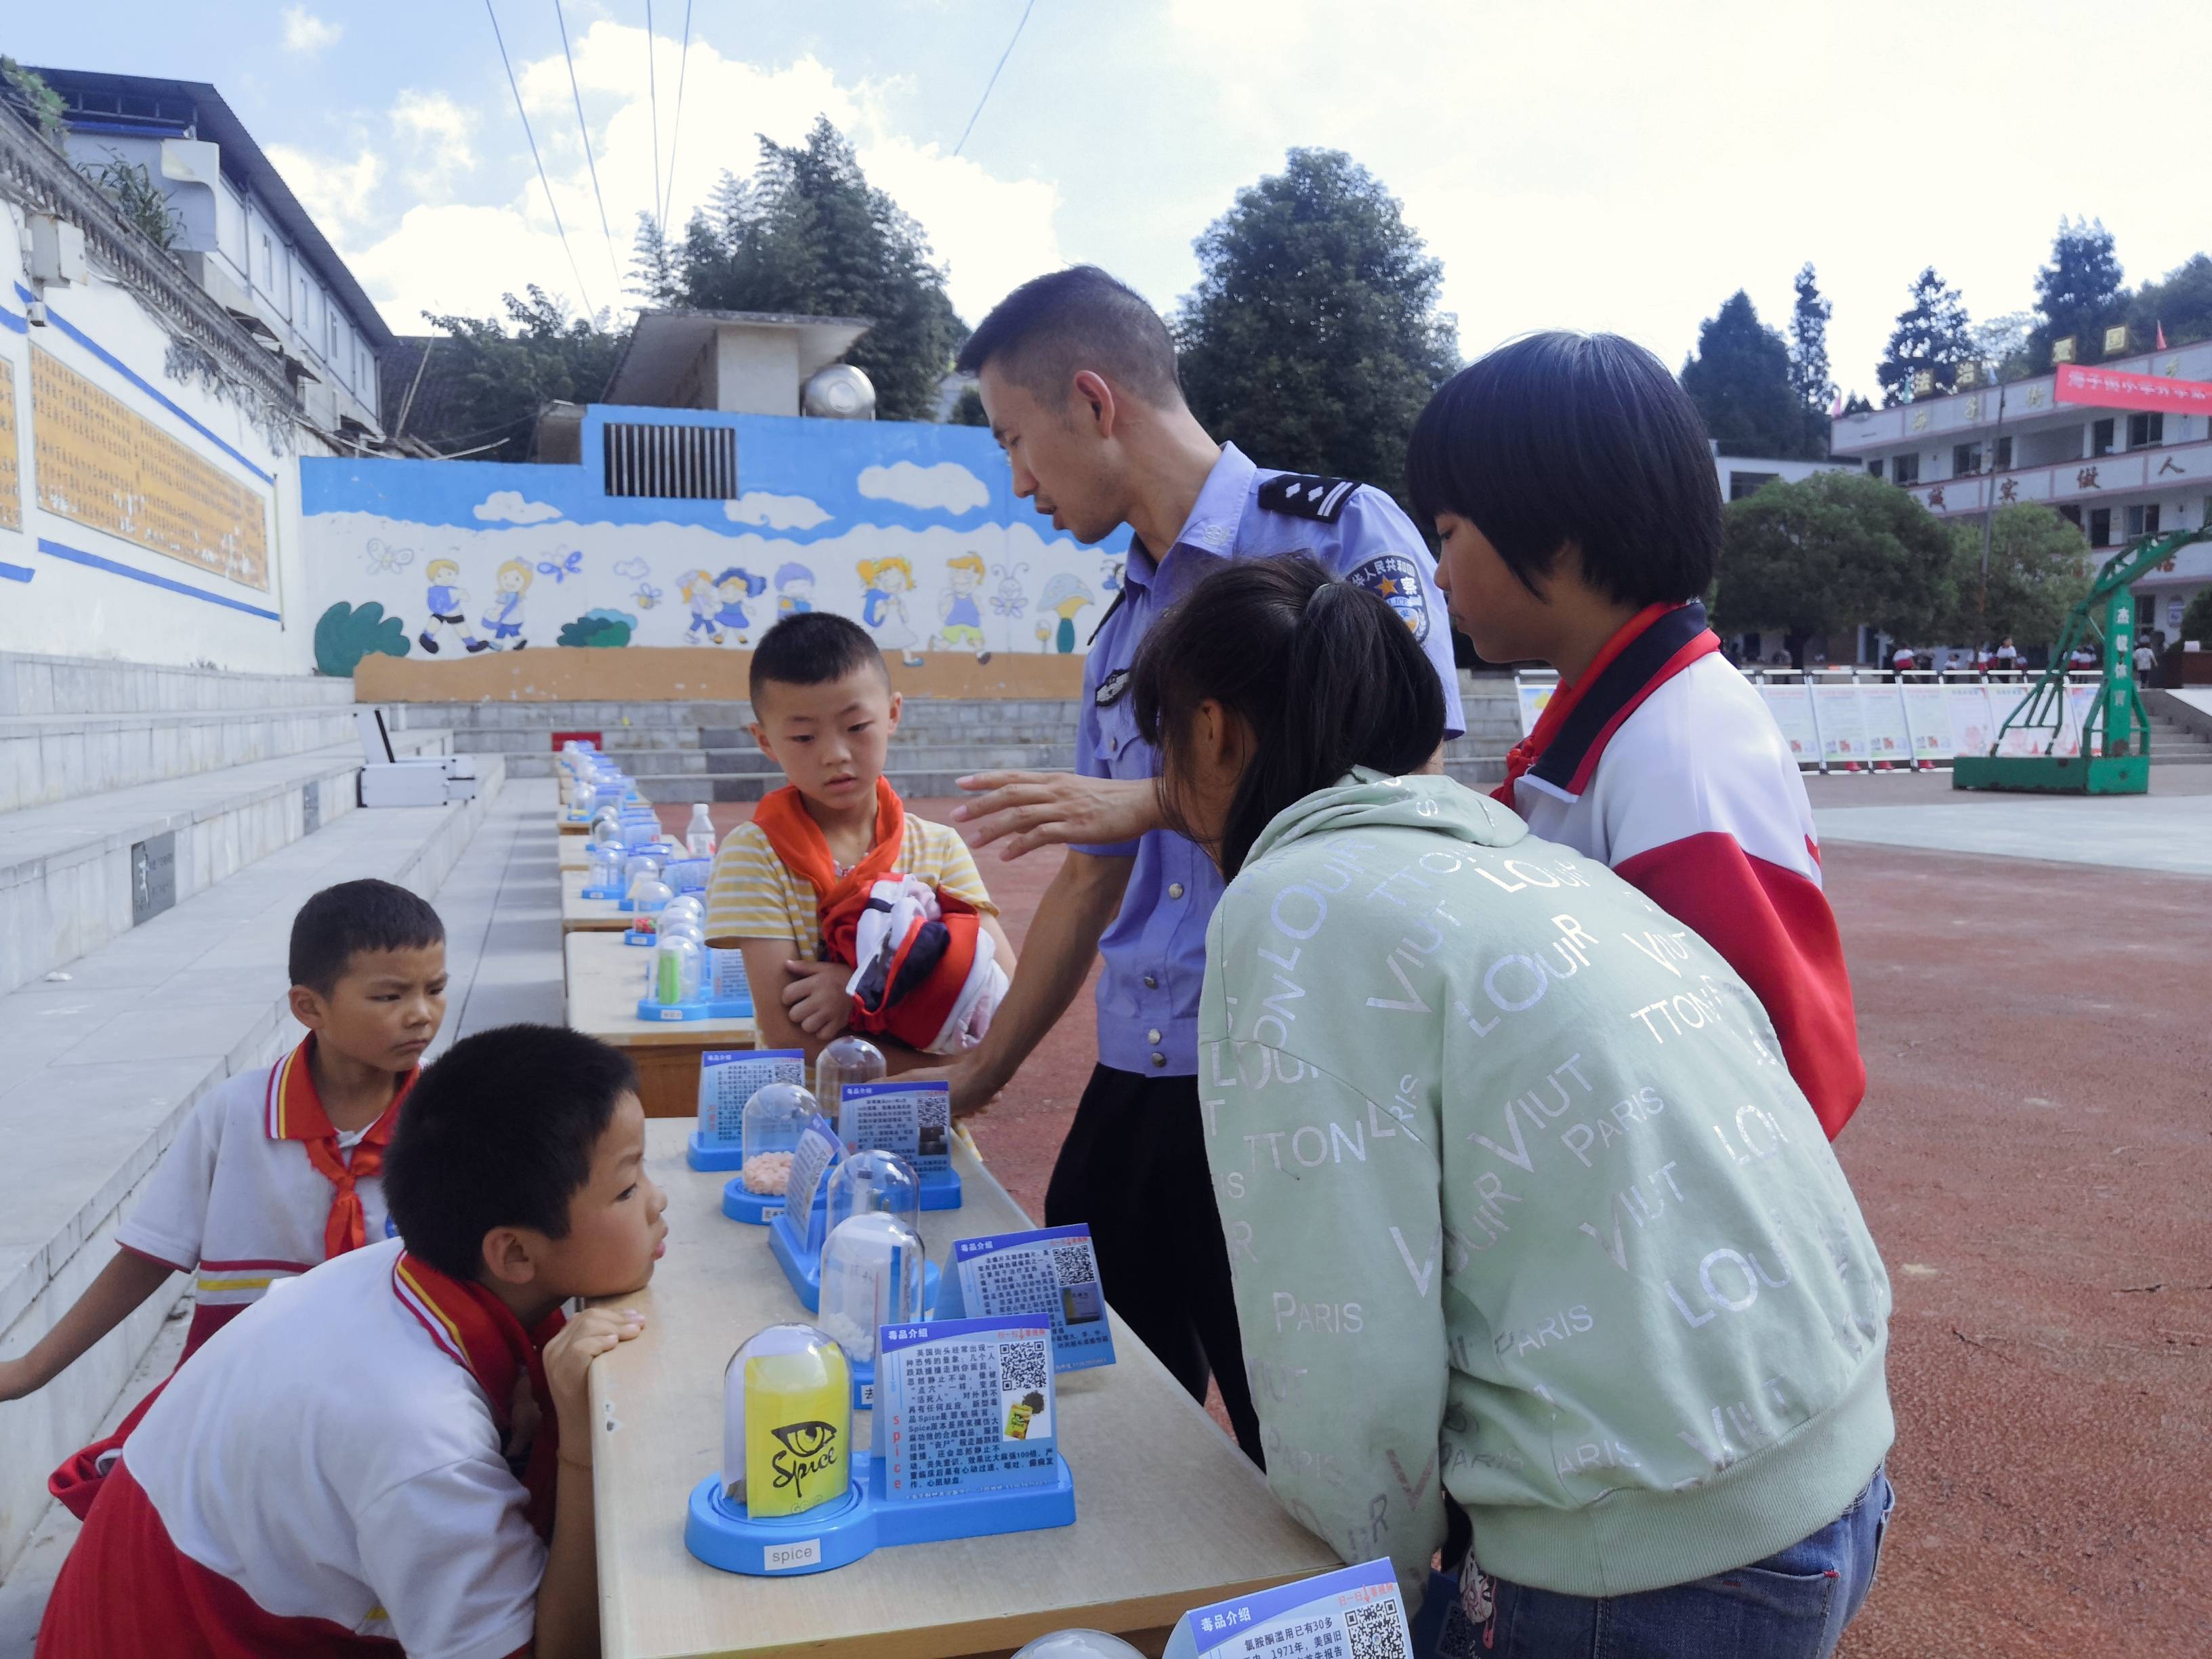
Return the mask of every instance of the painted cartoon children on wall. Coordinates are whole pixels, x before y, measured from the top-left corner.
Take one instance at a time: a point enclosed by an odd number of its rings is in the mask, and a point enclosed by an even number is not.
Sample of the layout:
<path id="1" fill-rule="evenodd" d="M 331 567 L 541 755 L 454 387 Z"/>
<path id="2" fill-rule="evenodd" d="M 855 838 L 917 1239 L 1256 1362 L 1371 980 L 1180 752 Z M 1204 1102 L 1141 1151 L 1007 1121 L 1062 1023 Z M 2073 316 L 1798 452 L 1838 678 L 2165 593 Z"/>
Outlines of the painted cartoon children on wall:
<path id="1" fill-rule="evenodd" d="M 946 561 L 947 586 L 939 599 L 940 628 L 931 641 L 931 648 L 973 652 L 979 663 L 988 663 L 991 656 L 983 630 L 981 611 L 976 597 L 987 574 L 982 557 L 972 552 Z"/>
<path id="2" fill-rule="evenodd" d="M 897 649 L 904 666 L 920 666 L 922 659 L 913 651 L 917 641 L 910 623 L 903 595 L 914 590 L 913 571 L 908 559 L 900 556 L 889 556 L 878 560 L 859 562 L 855 568 L 864 588 L 862 621 L 884 650 Z"/>
<path id="3" fill-rule="evenodd" d="M 714 619 L 720 604 L 712 574 L 701 568 L 684 572 L 678 579 L 678 592 L 690 615 L 684 641 L 688 644 L 718 644 L 721 637 Z"/>
<path id="4" fill-rule="evenodd" d="M 1074 618 L 1080 611 L 1097 602 L 1079 578 L 1068 572 L 1056 574 L 1047 584 L 1039 601 L 1040 612 L 1057 612 L 1059 620 L 1055 629 L 1041 613 L 1036 627 L 1041 648 L 1049 648 L 1061 654 L 1072 653 L 1076 648 L 1077 636 Z"/>
<path id="5" fill-rule="evenodd" d="M 775 575 L 775 585 L 778 592 L 777 617 L 811 613 L 814 608 L 813 600 L 815 577 L 810 567 L 796 562 L 788 562 L 779 568 Z"/>
<path id="6" fill-rule="evenodd" d="M 483 648 L 519 650 L 526 647 L 527 641 L 523 635 L 523 601 L 533 579 L 529 564 L 512 558 L 500 566 L 495 577 L 495 592 L 480 623 L 491 638 L 470 643 L 470 650 Z"/>
<path id="7" fill-rule="evenodd" d="M 715 578 L 715 590 L 721 605 L 714 617 L 717 644 L 733 633 L 739 647 L 747 645 L 750 622 L 744 607 L 744 600 L 759 598 L 767 589 L 767 580 L 739 567 L 729 567 Z"/>
<path id="8" fill-rule="evenodd" d="M 427 567 L 426 610 L 430 618 L 418 637 L 418 643 L 428 655 L 441 653 L 440 636 L 457 638 L 467 652 L 473 653 L 487 648 L 487 643 L 471 634 L 465 617 L 468 594 L 458 586 L 459 569 L 457 562 L 448 559 L 433 560 Z"/>

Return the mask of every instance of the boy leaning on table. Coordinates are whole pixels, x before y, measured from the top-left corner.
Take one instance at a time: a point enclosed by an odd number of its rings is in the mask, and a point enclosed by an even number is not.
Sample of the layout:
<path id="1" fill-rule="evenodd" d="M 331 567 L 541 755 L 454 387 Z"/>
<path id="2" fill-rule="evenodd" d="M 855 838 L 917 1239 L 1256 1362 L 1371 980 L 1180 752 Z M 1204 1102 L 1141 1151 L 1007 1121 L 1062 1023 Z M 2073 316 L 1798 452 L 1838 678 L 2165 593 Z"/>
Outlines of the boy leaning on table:
<path id="1" fill-rule="evenodd" d="M 815 1052 L 850 1025 L 867 1033 L 897 1071 L 921 1063 L 920 1054 L 955 1052 L 981 1037 L 1015 967 L 1014 953 L 970 854 L 954 830 L 911 815 L 882 773 L 903 705 L 874 641 L 853 621 L 830 612 L 789 615 L 763 635 L 750 661 L 751 735 L 789 780 L 724 840 L 709 883 L 706 936 L 710 947 L 743 949 L 761 1047 Z"/>
<path id="2" fill-rule="evenodd" d="M 564 1320 L 563 1304 L 641 1288 L 665 1246 L 665 1196 L 644 1173 L 644 1118 L 629 1061 L 617 1051 L 571 1030 L 517 1024 L 466 1037 L 420 1077 L 387 1156 L 384 1189 L 400 1236 L 335 1258 L 289 1284 L 221 1332 L 173 1378 L 125 1448 L 55 1585 L 36 1646 L 42 1659 L 137 1659 L 295 1652 L 390 1654 L 395 1643 L 414 1659 L 568 1659 L 599 1651 L 587 1375 L 591 1361 L 643 1329 L 636 1311 L 596 1309 Z"/>
<path id="3" fill-rule="evenodd" d="M 387 1235 L 380 1175 L 386 1148 L 422 1055 L 442 1026 L 447 983 L 444 927 L 434 908 L 412 891 L 382 880 L 358 879 L 318 891 L 296 913 L 289 939 L 289 1010 L 308 1035 L 275 1065 L 238 1073 L 209 1092 L 193 1109 L 117 1234 L 118 1252 L 80 1298 L 25 1355 L 0 1364 L 0 1401 L 44 1388 L 179 1273 L 196 1274 L 194 1310 L 180 1364 L 276 1282 Z M 155 1397 L 149 1394 L 112 1435 L 76 1452 L 48 1479 L 52 1495 L 82 1520 L 116 1455 Z"/>

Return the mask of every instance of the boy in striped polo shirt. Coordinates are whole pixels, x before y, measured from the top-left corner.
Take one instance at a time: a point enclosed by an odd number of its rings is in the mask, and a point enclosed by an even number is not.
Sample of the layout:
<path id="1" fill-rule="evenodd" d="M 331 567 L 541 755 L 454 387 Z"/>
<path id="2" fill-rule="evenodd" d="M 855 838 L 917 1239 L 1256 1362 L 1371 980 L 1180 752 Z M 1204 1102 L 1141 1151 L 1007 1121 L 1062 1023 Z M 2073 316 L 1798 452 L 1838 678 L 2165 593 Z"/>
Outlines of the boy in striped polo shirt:
<path id="1" fill-rule="evenodd" d="M 295 918 L 289 943 L 290 1010 L 308 1035 L 274 1065 L 235 1074 L 198 1102 L 117 1234 L 118 1252 L 81 1298 L 26 1355 L 0 1363 L 0 1401 L 21 1397 L 51 1382 L 180 1272 L 196 1274 L 194 1308 L 184 1360 L 278 1281 L 388 1234 L 380 1176 L 386 1147 L 422 1055 L 442 1025 L 447 982 L 442 921 L 425 900 L 395 884 L 368 878 L 335 885 L 312 896 Z M 82 1520 L 124 1442 L 155 1399 L 149 1394 L 113 1435 L 76 1453 L 49 1478 L 52 1493 Z"/>

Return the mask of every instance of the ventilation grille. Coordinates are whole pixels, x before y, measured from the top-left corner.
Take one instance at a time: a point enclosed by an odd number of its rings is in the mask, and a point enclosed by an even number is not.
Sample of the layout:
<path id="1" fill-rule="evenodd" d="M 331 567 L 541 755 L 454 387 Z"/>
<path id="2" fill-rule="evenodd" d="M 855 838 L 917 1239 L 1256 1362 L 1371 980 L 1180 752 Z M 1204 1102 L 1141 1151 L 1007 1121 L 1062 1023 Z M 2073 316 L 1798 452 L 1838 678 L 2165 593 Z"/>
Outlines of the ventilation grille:
<path id="1" fill-rule="evenodd" d="M 734 499 L 738 495 L 736 434 L 731 428 L 609 422 L 603 429 L 605 493 L 611 496 L 712 499 Z"/>

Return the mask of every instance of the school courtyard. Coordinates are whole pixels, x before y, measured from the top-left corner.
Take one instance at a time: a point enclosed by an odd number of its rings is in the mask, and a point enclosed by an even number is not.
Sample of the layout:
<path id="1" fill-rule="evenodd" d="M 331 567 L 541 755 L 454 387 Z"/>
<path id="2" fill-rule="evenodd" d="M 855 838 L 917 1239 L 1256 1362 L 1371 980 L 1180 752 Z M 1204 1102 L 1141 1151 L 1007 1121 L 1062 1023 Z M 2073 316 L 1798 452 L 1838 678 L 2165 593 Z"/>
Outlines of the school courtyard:
<path id="1" fill-rule="evenodd" d="M 2103 1650 L 2173 1656 L 2205 1651 L 2212 1632 L 2196 1581 L 2209 1543 L 2201 1478 L 2212 1455 L 2212 1272 L 2203 1249 L 2206 1191 L 2212 1191 L 2212 1042 L 2201 1010 L 2212 963 L 2212 766 L 2159 769 L 2148 798 L 2090 800 L 1954 794 L 1943 775 L 1813 778 L 1827 880 L 1850 960 L 1871 1090 L 1838 1147 L 1895 1284 L 1891 1375 L 1900 1435 L 1889 1467 L 1900 1498 L 1877 1586 L 1842 1649 L 1852 1659 Z M 514 1019 L 562 1018 L 562 924 L 550 781 L 516 777 L 476 812 L 436 897 L 451 928 L 455 981 L 446 1039 Z M 973 1132 L 990 1167 L 1033 1217 L 1096 1050 L 1089 1016 L 1079 1005 Z M 26 1659 L 42 1599 L 75 1527 L 51 1508 L 0 1588 L 0 1659 Z M 1060 855 L 1049 853 L 1006 865 L 988 852 L 980 860 L 1018 945 Z M 108 1421 L 173 1365 L 185 1322 L 179 1310 L 141 1364 Z M 325 831 L 320 860 L 362 855 L 375 812 L 352 812 Z M 67 984 L 33 991 L 51 1012 L 73 1006 Z M 714 815 L 725 831 L 751 808 L 723 804 Z M 951 802 L 916 800 L 924 816 L 947 817 Z M 680 834 L 690 809 L 672 805 L 663 817 Z"/>

